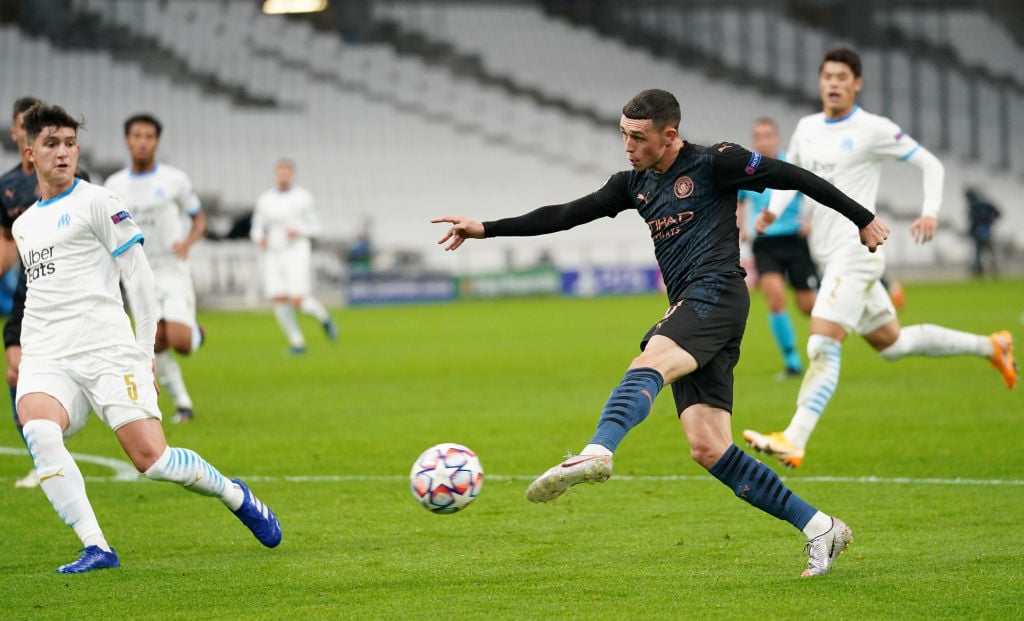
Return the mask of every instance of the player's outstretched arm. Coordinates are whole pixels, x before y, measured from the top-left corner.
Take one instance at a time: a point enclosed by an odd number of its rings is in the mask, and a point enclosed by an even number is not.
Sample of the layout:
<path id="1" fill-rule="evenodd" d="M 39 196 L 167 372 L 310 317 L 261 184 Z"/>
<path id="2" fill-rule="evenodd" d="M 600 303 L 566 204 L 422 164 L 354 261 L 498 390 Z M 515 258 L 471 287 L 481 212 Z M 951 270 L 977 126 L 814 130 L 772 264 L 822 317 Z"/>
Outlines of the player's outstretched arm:
<path id="1" fill-rule="evenodd" d="M 431 219 L 431 223 L 448 223 L 452 225 L 446 233 L 437 243 L 442 244 L 451 241 L 445 248 L 446 252 L 455 250 L 463 244 L 466 239 L 480 239 L 484 238 L 484 227 L 482 222 L 459 216 L 455 217 L 451 216 L 443 217 Z"/>

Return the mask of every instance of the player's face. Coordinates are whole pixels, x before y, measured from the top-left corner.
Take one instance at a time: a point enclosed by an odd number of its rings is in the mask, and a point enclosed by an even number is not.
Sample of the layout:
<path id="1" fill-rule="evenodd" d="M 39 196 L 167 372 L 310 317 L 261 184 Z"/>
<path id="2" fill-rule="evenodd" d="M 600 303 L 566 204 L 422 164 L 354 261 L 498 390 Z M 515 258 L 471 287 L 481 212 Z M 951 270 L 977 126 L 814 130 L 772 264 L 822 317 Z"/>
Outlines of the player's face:
<path id="1" fill-rule="evenodd" d="M 126 136 L 126 143 L 134 164 L 139 167 L 147 168 L 151 166 L 154 160 L 159 141 L 157 134 L 156 127 L 149 123 L 143 122 L 137 122 L 132 124 Z"/>
<path id="2" fill-rule="evenodd" d="M 837 118 L 843 116 L 851 111 L 855 103 L 857 94 L 862 88 L 862 78 L 854 76 L 852 69 L 845 63 L 833 61 L 827 61 L 823 64 L 819 77 L 819 88 L 824 111 L 827 118 Z"/>
<path id="3" fill-rule="evenodd" d="M 42 181 L 54 187 L 63 187 L 69 185 L 73 180 L 80 152 L 76 130 L 69 127 L 48 127 L 43 129 L 31 145 L 26 147 L 25 152 L 29 160 L 34 163 L 37 174 Z"/>
<path id="4" fill-rule="evenodd" d="M 670 127 L 666 127 L 660 131 L 656 129 L 652 120 L 648 119 L 642 120 L 628 118 L 623 115 L 620 119 L 620 129 L 627 158 L 633 169 L 639 171 L 653 168 L 657 172 L 663 172 L 668 166 L 663 163 L 666 153 L 677 137 L 677 129 Z"/>
<path id="5" fill-rule="evenodd" d="M 773 124 L 761 122 L 754 125 L 752 132 L 752 146 L 754 150 L 768 157 L 775 158 L 778 152 L 780 139 L 777 129 Z"/>
<path id="6" fill-rule="evenodd" d="M 293 184 L 294 172 L 291 166 L 284 165 L 280 165 L 276 168 L 275 177 L 277 185 L 281 190 L 287 190 Z"/>

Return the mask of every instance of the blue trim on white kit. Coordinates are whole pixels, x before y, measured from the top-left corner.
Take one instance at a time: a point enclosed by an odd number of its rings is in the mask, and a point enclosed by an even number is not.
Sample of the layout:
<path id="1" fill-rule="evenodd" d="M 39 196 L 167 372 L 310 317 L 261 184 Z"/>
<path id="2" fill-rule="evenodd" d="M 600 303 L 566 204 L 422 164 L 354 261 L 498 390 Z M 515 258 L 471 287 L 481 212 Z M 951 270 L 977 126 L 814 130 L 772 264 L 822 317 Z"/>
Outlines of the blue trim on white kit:
<path id="1" fill-rule="evenodd" d="M 144 238 L 142 234 L 137 234 L 128 241 L 116 249 L 112 252 L 112 256 L 116 257 L 128 250 L 130 247 L 136 243 L 143 245 L 144 243 Z"/>
<path id="2" fill-rule="evenodd" d="M 900 158 L 900 161 L 905 161 L 909 159 L 920 147 L 919 143 L 913 147 L 907 154 Z"/>

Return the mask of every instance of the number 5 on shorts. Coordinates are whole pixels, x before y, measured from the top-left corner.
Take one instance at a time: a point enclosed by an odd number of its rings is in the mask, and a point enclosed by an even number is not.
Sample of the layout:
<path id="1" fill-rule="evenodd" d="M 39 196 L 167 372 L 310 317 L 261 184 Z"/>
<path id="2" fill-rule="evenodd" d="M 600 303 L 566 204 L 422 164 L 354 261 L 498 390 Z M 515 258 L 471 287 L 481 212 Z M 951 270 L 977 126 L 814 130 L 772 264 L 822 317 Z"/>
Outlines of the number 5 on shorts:
<path id="1" fill-rule="evenodd" d="M 138 400 L 138 389 L 137 385 L 133 380 L 134 374 L 124 374 L 124 381 L 126 386 L 127 394 L 128 398 L 133 401 Z"/>

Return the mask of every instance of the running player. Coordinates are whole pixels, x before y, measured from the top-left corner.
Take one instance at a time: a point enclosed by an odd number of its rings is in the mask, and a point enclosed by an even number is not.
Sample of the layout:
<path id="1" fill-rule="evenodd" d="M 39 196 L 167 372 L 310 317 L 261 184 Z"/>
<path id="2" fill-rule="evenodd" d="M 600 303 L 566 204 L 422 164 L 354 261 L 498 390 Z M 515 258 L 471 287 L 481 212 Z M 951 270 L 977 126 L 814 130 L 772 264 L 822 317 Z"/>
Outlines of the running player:
<path id="1" fill-rule="evenodd" d="M 36 104 L 25 113 L 26 154 L 36 168 L 42 198 L 14 222 L 13 233 L 27 276 L 28 286 L 22 337 L 23 350 L 17 396 L 18 412 L 43 490 L 60 517 L 81 539 L 85 549 L 78 560 L 57 568 L 58 573 L 79 573 L 120 566 L 119 557 L 106 541 L 87 496 L 83 476 L 64 442 L 84 426 L 92 410 L 111 428 L 136 468 L 150 479 L 175 482 L 198 494 L 217 497 L 269 548 L 280 544 L 281 528 L 275 514 L 236 479 L 228 480 L 194 451 L 168 447 L 162 428 L 154 375 L 154 342 L 159 311 L 154 293 L 153 275 L 141 246 L 144 237 L 121 199 L 104 188 L 73 177 L 79 154 L 77 131 L 80 124 L 60 107 Z M 125 312 L 119 284 L 133 314 L 135 329 Z"/>
<path id="2" fill-rule="evenodd" d="M 886 224 L 820 178 L 804 170 L 727 142 L 705 147 L 683 141 L 678 134 L 680 107 L 672 93 L 651 89 L 638 94 L 624 106 L 619 124 L 631 170 L 615 173 L 599 191 L 565 204 L 547 206 L 517 217 L 488 222 L 449 216 L 431 220 L 453 225 L 438 242 L 455 251 L 468 239 L 502 236 L 531 236 L 559 231 L 631 209 L 637 210 L 647 223 L 667 289 L 670 306 L 662 319 L 642 338 L 640 353 L 608 400 L 593 437 L 581 453 L 548 470 L 527 488 L 528 500 L 547 503 L 580 482 L 604 482 L 612 473 L 612 455 L 628 431 L 646 418 L 659 391 L 669 383 L 693 459 L 750 504 L 801 529 L 808 539 L 809 561 L 804 576 L 825 574 L 853 536 L 842 521 L 820 512 L 789 490 L 772 469 L 757 461 L 732 443 L 733 370 L 738 360 L 749 307 L 749 295 L 740 266 L 736 206 L 738 189 L 792 188 L 819 199 L 851 219 L 861 230 L 862 242 L 874 250 L 888 235 Z"/>
<path id="3" fill-rule="evenodd" d="M 294 184 L 295 166 L 291 160 L 283 159 L 277 163 L 275 176 L 276 186 L 260 194 L 255 207 L 250 234 L 251 238 L 264 252 L 264 293 L 272 299 L 275 317 L 289 342 L 291 355 L 300 355 L 306 352 L 306 342 L 295 316 L 296 308 L 315 317 L 331 341 L 338 339 L 338 329 L 323 304 L 312 295 L 311 270 L 311 238 L 320 232 L 321 225 L 312 194 L 306 189 Z"/>
<path id="4" fill-rule="evenodd" d="M 757 274 L 757 281 L 769 308 L 769 322 L 772 333 L 783 356 L 784 367 L 779 379 L 799 376 L 803 369 L 794 327 L 786 308 L 786 295 L 785 284 L 787 279 L 794 291 L 797 305 L 801 312 L 809 314 L 814 303 L 818 281 L 818 273 L 810 254 L 807 241 L 807 226 L 800 213 L 800 195 L 794 196 L 779 218 L 761 234 L 756 233 L 753 224 L 756 217 L 770 203 L 771 189 L 758 193 L 742 189 L 739 194 L 741 242 L 749 235 L 754 234 L 752 246 Z M 752 130 L 752 145 L 755 151 L 765 156 L 786 161 L 785 155 L 779 152 L 780 137 L 777 125 L 771 118 L 760 118 L 754 122 Z"/>
<path id="5" fill-rule="evenodd" d="M 831 211 L 808 200 L 811 225 L 810 245 L 814 259 L 822 270 L 822 286 L 812 312 L 807 352 L 810 361 L 799 392 L 796 411 L 785 431 L 764 434 L 748 429 L 743 432 L 744 439 L 756 449 L 774 456 L 790 468 L 802 464 L 807 442 L 838 385 L 842 344 L 849 333 L 860 334 L 884 359 L 892 361 L 908 355 L 944 356 L 970 354 L 988 359 L 1001 374 L 1007 387 L 1014 388 L 1017 378 L 1012 335 L 1006 330 L 983 337 L 926 323 L 901 329 L 892 301 L 879 281 L 885 268 L 884 253 L 865 253 L 857 242 L 854 229 Z M 787 152 L 792 162 L 822 176 L 874 211 L 882 160 L 902 160 L 922 170 L 924 199 L 921 216 L 911 223 L 911 233 L 918 244 L 931 240 L 936 229 L 944 176 L 942 163 L 889 119 L 869 113 L 856 105 L 856 97 L 862 86 L 861 60 L 853 50 L 843 47 L 828 50 L 819 68 L 819 87 L 824 111 L 800 119 Z M 759 230 L 770 224 L 785 205 L 785 193 L 778 194 L 758 219 Z"/>
<path id="6" fill-rule="evenodd" d="M 122 197 L 147 240 L 144 250 L 154 273 L 160 317 L 157 327 L 155 348 L 159 383 L 169 392 L 176 410 L 172 422 L 187 423 L 194 418 L 193 402 L 186 386 L 181 369 L 170 350 L 182 355 L 191 355 L 202 343 L 205 335 L 196 318 L 196 298 L 189 265 L 187 261 L 189 249 L 205 235 L 207 224 L 206 215 L 187 175 L 182 171 L 155 159 L 163 125 L 151 114 L 138 114 L 127 119 L 124 124 L 125 139 L 132 165 L 111 175 L 104 185 Z M 191 225 L 187 232 L 183 224 L 185 217 L 190 219 Z"/>

